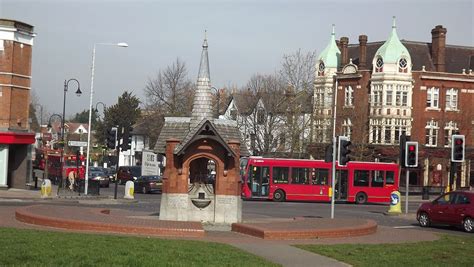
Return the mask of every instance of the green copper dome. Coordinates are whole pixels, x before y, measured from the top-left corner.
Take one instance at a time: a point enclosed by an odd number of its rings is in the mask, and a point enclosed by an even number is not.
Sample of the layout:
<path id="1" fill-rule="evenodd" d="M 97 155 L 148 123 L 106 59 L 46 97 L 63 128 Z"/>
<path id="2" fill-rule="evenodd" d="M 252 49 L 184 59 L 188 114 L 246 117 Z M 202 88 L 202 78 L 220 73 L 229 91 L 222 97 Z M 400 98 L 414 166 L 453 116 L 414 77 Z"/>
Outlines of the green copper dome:
<path id="1" fill-rule="evenodd" d="M 336 44 L 334 26 L 333 24 L 333 28 L 330 41 L 326 48 L 322 51 L 318 58 L 319 60 L 324 62 L 325 68 L 336 68 L 340 65 L 340 61 L 341 53 L 339 49 Z"/>
<path id="2" fill-rule="evenodd" d="M 400 41 L 396 31 L 395 18 L 394 16 L 392 30 L 390 35 L 386 42 L 378 49 L 374 57 L 374 59 L 379 56 L 383 58 L 384 63 L 393 63 L 398 64 L 398 62 L 401 57 L 405 57 L 411 61 L 410 55 L 406 47 Z"/>

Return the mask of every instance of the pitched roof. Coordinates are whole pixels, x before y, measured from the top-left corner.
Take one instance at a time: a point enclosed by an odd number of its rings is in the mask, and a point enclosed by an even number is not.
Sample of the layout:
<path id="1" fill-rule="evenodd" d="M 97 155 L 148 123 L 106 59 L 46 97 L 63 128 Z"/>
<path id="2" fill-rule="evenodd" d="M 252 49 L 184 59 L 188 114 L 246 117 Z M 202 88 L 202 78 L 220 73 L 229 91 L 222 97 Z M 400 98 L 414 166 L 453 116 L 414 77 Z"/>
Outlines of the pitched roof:
<path id="1" fill-rule="evenodd" d="M 206 121 L 210 121 L 220 136 L 226 143 L 231 140 L 240 140 L 240 156 L 249 156 L 248 149 L 242 140 L 235 121 L 219 119 L 204 119 L 194 128 L 190 130 L 191 122 L 191 117 L 165 117 L 165 123 L 160 133 L 154 149 L 156 153 L 165 154 L 166 144 L 166 140 L 172 138 L 178 139 L 182 142 L 176 147 L 175 152 L 178 152 L 181 147 L 187 144 L 187 142 L 191 140 L 196 130 L 200 128 Z"/>
<path id="2" fill-rule="evenodd" d="M 445 62 L 446 72 L 451 73 L 461 73 L 463 69 L 469 70 L 470 69 L 474 69 L 474 47 L 450 45 L 446 45 L 446 58 Z M 436 71 L 431 54 L 431 43 L 420 42 L 401 40 L 401 42 L 408 50 L 411 56 L 413 66 L 412 70 L 417 71 L 421 71 L 424 65 L 426 71 Z M 372 42 L 367 44 L 367 67 L 372 70 L 372 60 L 380 46 L 382 46 L 384 42 Z M 352 58 L 354 64 L 359 65 L 359 44 L 352 44 L 348 46 L 349 59 Z"/>

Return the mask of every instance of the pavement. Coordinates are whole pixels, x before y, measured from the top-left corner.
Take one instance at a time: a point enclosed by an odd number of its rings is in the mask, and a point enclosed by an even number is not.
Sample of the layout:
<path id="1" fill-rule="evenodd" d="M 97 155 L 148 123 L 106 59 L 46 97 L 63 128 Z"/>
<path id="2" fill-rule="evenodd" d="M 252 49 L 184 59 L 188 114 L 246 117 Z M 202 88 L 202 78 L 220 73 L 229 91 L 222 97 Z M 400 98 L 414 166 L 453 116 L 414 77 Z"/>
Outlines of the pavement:
<path id="1" fill-rule="evenodd" d="M 32 228 L 41 230 L 143 236 L 151 236 L 161 238 L 199 240 L 203 241 L 225 243 L 261 257 L 283 266 L 349 266 L 344 263 L 324 256 L 302 250 L 290 245 L 299 244 L 330 244 L 353 243 L 361 244 L 400 243 L 437 240 L 438 236 L 432 232 L 420 231 L 412 229 L 396 229 L 389 227 L 378 226 L 374 221 L 362 219 L 296 218 L 291 219 L 285 218 L 259 219 L 232 225 L 232 231 L 225 227 L 197 222 L 160 221 L 156 214 L 118 209 L 96 208 L 89 206 L 95 204 L 108 204 L 120 202 L 129 202 L 134 200 L 99 198 L 101 197 L 59 198 L 55 195 L 50 199 L 42 199 L 38 190 L 9 189 L 0 191 L 0 202 L 30 201 L 29 206 L 0 205 L 0 227 Z M 413 196 L 408 200 L 414 202 L 422 202 L 421 196 Z M 405 217 L 412 218 L 413 214 L 409 214 Z M 69 205 L 73 202 L 79 205 Z"/>

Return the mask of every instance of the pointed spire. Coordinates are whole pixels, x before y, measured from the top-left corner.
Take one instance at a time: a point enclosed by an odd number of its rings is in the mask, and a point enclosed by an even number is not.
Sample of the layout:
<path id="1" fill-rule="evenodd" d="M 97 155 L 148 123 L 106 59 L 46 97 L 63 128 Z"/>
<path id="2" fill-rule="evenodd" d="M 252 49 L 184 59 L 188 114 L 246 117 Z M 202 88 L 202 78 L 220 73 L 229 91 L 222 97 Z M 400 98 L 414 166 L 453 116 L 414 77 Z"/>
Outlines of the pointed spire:
<path id="1" fill-rule="evenodd" d="M 191 128 L 193 128 L 201 122 L 204 118 L 213 119 L 212 102 L 212 97 L 210 79 L 209 63 L 208 54 L 207 31 L 205 31 L 204 41 L 203 41 L 201 58 L 197 82 L 197 87 L 195 93 L 193 106 L 192 113 Z"/>
<path id="2" fill-rule="evenodd" d="M 324 50 L 321 53 L 318 58 L 322 61 L 324 62 L 326 68 L 338 68 L 340 64 L 340 57 L 341 53 L 338 47 L 337 47 L 335 35 L 335 24 L 332 24 L 332 30 L 330 40 L 328 44 Z"/>
<path id="3" fill-rule="evenodd" d="M 392 28 L 396 28 L 396 17 L 394 16 L 392 17 L 393 21 Z"/>

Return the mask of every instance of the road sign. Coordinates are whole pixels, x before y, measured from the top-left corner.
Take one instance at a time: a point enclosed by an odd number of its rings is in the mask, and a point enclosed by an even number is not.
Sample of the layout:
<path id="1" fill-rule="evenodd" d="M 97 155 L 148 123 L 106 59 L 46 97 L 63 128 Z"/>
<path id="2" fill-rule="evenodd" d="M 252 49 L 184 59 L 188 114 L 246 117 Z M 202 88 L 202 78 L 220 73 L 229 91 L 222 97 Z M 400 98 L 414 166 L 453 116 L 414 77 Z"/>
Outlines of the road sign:
<path id="1" fill-rule="evenodd" d="M 148 151 L 144 150 L 142 156 L 142 175 L 159 175 L 159 166 L 157 154 L 153 153 L 152 151 Z"/>
<path id="2" fill-rule="evenodd" d="M 84 147 L 88 146 L 87 145 L 87 142 L 85 141 L 68 141 L 68 146 Z"/>

